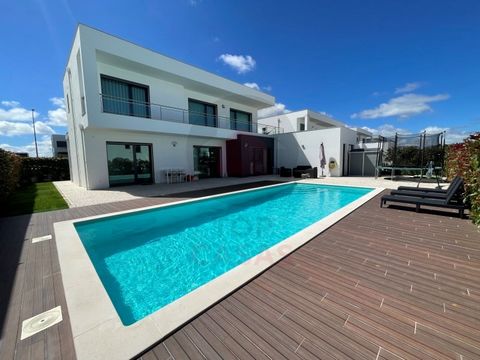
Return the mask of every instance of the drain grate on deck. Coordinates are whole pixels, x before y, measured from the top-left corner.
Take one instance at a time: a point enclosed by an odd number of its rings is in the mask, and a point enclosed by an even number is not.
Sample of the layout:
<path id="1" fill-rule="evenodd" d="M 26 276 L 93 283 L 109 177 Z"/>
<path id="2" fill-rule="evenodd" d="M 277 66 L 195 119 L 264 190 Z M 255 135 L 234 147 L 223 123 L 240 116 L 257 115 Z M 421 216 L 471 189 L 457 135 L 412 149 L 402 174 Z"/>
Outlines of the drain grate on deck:
<path id="1" fill-rule="evenodd" d="M 54 308 L 23 321 L 22 324 L 21 341 L 52 326 L 62 321 L 62 315 L 61 306 L 59 306 Z"/>
<path id="2" fill-rule="evenodd" d="M 48 234 L 50 235 L 47 235 L 39 237 L 32 238 L 32 243 L 35 243 L 43 241 L 50 240 L 52 239 L 52 235 Z"/>

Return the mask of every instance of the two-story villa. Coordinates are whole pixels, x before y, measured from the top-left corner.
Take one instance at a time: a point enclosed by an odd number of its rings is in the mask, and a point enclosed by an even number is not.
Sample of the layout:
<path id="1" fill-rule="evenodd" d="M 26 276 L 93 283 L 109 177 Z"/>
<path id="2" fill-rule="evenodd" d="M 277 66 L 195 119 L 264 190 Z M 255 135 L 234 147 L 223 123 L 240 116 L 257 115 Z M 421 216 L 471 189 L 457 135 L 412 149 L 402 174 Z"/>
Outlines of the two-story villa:
<path id="1" fill-rule="evenodd" d="M 277 127 L 257 124 L 257 110 L 274 105 L 274 97 L 89 27 L 79 24 L 68 61 L 63 83 L 67 109 L 69 157 L 73 183 L 89 189 L 98 189 L 116 185 L 167 182 L 169 169 L 182 170 L 191 178 L 258 175 L 271 173 L 273 169 L 273 137 L 259 134 L 259 127 L 268 129 L 269 134 L 276 133 Z"/>

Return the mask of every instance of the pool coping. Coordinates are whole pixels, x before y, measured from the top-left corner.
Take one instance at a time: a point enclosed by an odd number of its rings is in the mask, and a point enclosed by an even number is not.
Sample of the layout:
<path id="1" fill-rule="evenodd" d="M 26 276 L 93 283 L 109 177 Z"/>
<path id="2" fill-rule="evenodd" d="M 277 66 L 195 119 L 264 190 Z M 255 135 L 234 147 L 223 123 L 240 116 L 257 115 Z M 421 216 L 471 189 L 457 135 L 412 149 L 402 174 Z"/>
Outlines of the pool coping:
<path id="1" fill-rule="evenodd" d="M 284 183 L 191 199 L 176 201 L 169 203 L 54 223 L 55 236 L 61 272 L 76 354 L 78 359 L 127 359 L 135 356 L 147 349 L 199 314 L 251 280 L 368 201 L 384 190 L 376 188 L 354 201 L 223 274 L 173 302 L 129 326 L 123 325 L 74 227 L 74 223 L 129 213 L 186 203 L 233 194 L 280 186 L 285 186 L 294 182 Z M 363 186 L 328 185 L 312 180 L 302 180 L 295 182 L 329 186 L 339 186 L 367 188 Z"/>

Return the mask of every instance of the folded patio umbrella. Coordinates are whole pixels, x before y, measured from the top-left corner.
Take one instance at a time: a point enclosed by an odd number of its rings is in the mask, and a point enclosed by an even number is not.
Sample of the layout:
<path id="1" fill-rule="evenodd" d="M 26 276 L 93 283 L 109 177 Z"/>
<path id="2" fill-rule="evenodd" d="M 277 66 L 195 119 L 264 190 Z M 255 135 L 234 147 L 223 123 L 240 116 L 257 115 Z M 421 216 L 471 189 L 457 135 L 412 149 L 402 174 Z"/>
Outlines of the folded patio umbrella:
<path id="1" fill-rule="evenodd" d="M 320 166 L 322 170 L 322 177 L 324 176 L 323 171 L 326 165 L 326 158 L 324 148 L 323 141 L 320 146 Z"/>

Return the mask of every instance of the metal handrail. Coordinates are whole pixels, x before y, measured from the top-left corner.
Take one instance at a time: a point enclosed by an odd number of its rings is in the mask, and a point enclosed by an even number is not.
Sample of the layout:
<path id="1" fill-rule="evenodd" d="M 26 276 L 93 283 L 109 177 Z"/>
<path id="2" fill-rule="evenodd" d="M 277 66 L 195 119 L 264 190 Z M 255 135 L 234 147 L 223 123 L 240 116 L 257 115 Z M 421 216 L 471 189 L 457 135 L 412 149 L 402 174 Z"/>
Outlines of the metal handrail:
<path id="1" fill-rule="evenodd" d="M 102 112 L 122 115 L 133 116 L 148 118 L 155 120 L 160 120 L 202 126 L 214 127 L 254 133 L 258 133 L 258 129 L 261 129 L 263 134 L 270 135 L 283 133 L 283 128 L 251 121 L 247 122 L 233 119 L 229 117 L 192 111 L 175 107 L 146 102 L 139 101 L 111 96 L 110 95 L 100 94 Z"/>

